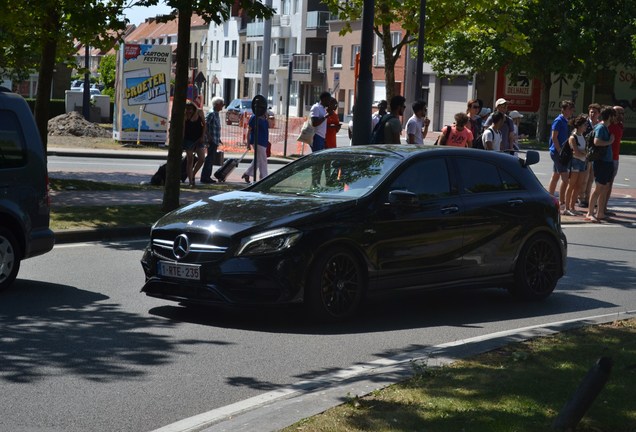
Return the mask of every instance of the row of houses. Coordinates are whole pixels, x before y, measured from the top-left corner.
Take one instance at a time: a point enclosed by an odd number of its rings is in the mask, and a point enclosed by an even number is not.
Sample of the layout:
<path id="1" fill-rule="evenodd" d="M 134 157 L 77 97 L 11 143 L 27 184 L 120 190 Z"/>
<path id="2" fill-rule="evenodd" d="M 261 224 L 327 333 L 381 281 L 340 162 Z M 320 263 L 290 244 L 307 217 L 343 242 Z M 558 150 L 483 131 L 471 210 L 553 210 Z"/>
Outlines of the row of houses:
<path id="1" fill-rule="evenodd" d="M 221 24 L 206 24 L 201 17 L 194 15 L 191 22 L 190 47 L 190 61 L 191 81 L 199 88 L 203 104 L 209 106 L 213 96 L 221 96 L 227 103 L 236 98 L 251 98 L 258 94 L 266 94 L 270 107 L 275 113 L 301 117 L 305 116 L 322 91 L 329 90 L 339 102 L 339 113 L 344 121 L 348 120 L 355 102 L 355 57 L 360 52 L 361 32 L 361 21 L 348 23 L 353 31 L 344 35 L 339 34 L 345 23 L 330 14 L 325 5 L 318 0 L 273 0 L 272 5 L 277 12 L 267 24 L 262 20 L 249 19 L 238 6 L 233 8 L 230 18 Z M 446 78 L 439 76 L 425 63 L 421 80 L 423 86 L 422 93 L 428 106 L 433 129 L 438 130 L 444 125 L 452 123 L 454 114 L 466 110 L 466 101 L 477 96 L 492 108 L 495 98 L 502 97 L 513 100 L 513 107 L 531 114 L 537 110 L 537 89 L 524 88 L 535 100 L 520 100 L 516 91 L 508 95 L 505 90 L 511 86 L 501 73 L 487 73 L 468 76 L 447 74 Z M 577 103 L 577 109 L 582 112 L 593 97 L 599 103 L 614 103 L 619 85 L 617 72 L 615 82 L 607 85 L 607 81 L 582 87 L 565 85 L 554 86 L 550 99 L 550 117 L 558 114 L 558 100 L 571 99 Z M 177 20 L 162 23 L 155 17 L 147 19 L 138 26 L 130 26 L 122 38 L 126 43 L 162 45 L 177 47 Z M 395 68 L 396 93 L 406 96 L 408 105 L 415 100 L 416 63 L 406 47 L 401 53 Z M 373 59 L 371 67 L 374 81 L 374 101 L 386 99 L 384 55 L 379 38 L 375 37 L 373 44 Z M 114 52 L 90 49 L 90 69 L 96 75 L 100 57 Z M 78 45 L 77 58 L 78 65 L 84 67 L 85 48 Z M 626 117 L 626 123 L 636 122 L 636 102 Z M 396 42 L 402 37 L 402 29 L 396 24 L 391 35 Z M 268 88 L 264 91 L 262 81 L 264 67 L 268 72 Z M 628 94 L 623 100 L 632 100 Z"/>
<path id="2" fill-rule="evenodd" d="M 197 15 L 192 17 L 190 43 L 190 67 L 193 81 L 199 88 L 204 105 L 209 105 L 213 96 L 221 96 L 227 103 L 236 98 L 251 98 L 257 94 L 266 94 L 271 108 L 275 113 L 293 116 L 304 116 L 323 90 L 330 91 L 339 102 L 339 113 L 344 120 L 348 120 L 355 102 L 355 60 L 361 44 L 361 21 L 349 23 L 353 31 L 341 37 L 340 32 L 345 23 L 332 16 L 324 4 L 317 0 L 274 0 L 272 6 L 278 12 L 271 19 L 271 29 L 265 34 L 267 28 L 265 21 L 249 19 L 238 7 L 233 10 L 230 19 L 219 25 L 212 23 L 208 25 Z M 434 128 L 451 122 L 456 112 L 465 110 L 467 100 L 477 95 L 475 78 L 455 75 L 452 79 L 441 79 L 425 64 L 423 80 L 425 97 Z M 156 18 L 149 18 L 124 37 L 127 43 L 177 45 L 177 22 L 159 23 Z M 403 94 L 411 103 L 415 94 L 415 61 L 404 48 L 395 67 L 396 93 Z M 374 101 L 386 99 L 384 55 L 380 39 L 376 37 L 373 43 L 373 55 Z M 494 99 L 494 88 L 491 84 L 478 95 L 488 103 Z M 268 69 L 268 89 L 262 89 L 263 67 Z M 396 25 L 392 35 L 396 42 L 402 37 L 402 29 Z"/>

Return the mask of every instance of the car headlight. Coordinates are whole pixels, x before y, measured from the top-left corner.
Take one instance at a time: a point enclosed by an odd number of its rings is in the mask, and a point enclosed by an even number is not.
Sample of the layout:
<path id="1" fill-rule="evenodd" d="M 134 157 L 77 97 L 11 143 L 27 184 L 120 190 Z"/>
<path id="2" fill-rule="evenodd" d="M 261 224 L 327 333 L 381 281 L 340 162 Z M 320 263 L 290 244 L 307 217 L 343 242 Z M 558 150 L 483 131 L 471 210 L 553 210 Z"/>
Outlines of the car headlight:
<path id="1" fill-rule="evenodd" d="M 292 228 L 281 228 L 260 233 L 244 238 L 241 242 L 237 255 L 241 256 L 268 254 L 278 252 L 291 247 L 295 245 L 301 236 L 301 232 Z"/>

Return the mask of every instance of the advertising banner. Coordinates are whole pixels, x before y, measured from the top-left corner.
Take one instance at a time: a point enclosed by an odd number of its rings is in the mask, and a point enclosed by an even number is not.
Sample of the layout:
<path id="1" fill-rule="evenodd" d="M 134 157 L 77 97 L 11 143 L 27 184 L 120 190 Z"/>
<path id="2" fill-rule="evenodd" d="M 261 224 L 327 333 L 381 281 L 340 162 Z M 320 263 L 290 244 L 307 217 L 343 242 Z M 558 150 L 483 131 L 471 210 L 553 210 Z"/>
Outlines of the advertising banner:
<path id="1" fill-rule="evenodd" d="M 525 73 L 521 73 L 513 75 L 508 74 L 505 67 L 499 70 L 497 74 L 497 79 L 496 98 L 504 98 L 509 101 L 508 110 L 517 110 L 523 112 L 536 112 L 539 108 L 541 92 L 541 84 L 539 80 L 530 78 Z"/>
<path id="2" fill-rule="evenodd" d="M 115 106 L 113 125 L 113 138 L 119 141 L 166 142 L 168 123 L 170 94 L 171 58 L 171 47 L 166 45 L 128 44 L 122 44 L 118 54 Z"/>

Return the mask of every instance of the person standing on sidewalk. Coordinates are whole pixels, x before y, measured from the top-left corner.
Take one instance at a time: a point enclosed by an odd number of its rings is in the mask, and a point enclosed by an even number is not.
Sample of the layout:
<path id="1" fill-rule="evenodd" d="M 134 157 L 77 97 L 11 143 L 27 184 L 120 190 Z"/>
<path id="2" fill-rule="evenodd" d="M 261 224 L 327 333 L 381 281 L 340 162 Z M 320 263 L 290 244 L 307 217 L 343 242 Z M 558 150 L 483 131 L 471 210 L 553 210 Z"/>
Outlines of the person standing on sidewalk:
<path id="1" fill-rule="evenodd" d="M 406 124 L 407 143 L 409 144 L 422 145 L 427 134 L 430 123 L 430 120 L 426 117 L 427 111 L 426 104 L 422 101 L 415 101 L 412 105 L 413 114 L 409 119 Z"/>
<path id="2" fill-rule="evenodd" d="M 203 164 L 205 155 L 205 120 L 202 113 L 193 102 L 188 100 L 186 103 L 184 125 L 183 148 L 186 153 L 186 172 L 190 187 L 194 187 L 196 174 Z M 194 154 L 198 155 L 195 163 L 194 161 Z"/>
<path id="3" fill-rule="evenodd" d="M 500 151 L 512 151 L 512 143 L 514 140 L 514 124 L 511 118 L 507 115 L 508 111 L 508 101 L 503 98 L 496 99 L 495 108 L 495 112 L 501 112 L 504 116 L 504 122 L 500 130 L 501 138 Z M 484 124 L 484 128 L 491 126 L 494 122 L 492 113 Z M 567 136 L 563 139 L 567 140 Z"/>
<path id="4" fill-rule="evenodd" d="M 565 199 L 569 176 L 569 167 L 561 163 L 559 157 L 562 146 L 567 144 L 570 135 L 569 120 L 573 113 L 575 107 L 573 102 L 569 100 L 565 100 L 560 103 L 561 113 L 554 120 L 551 127 L 550 146 L 549 148 L 550 156 L 553 162 L 553 173 L 549 185 L 548 192 L 554 196 L 559 178 L 561 179 L 561 185 L 559 191 L 559 203 L 562 211 L 565 210 Z"/>
<path id="5" fill-rule="evenodd" d="M 267 149 L 269 141 L 269 124 L 267 118 L 267 114 L 266 113 L 261 116 L 257 116 L 253 115 L 249 120 L 248 142 L 247 149 L 251 150 L 251 145 L 255 146 L 254 153 L 258 152 L 255 158 L 258 164 L 256 168 L 254 158 L 242 177 L 248 184 L 252 175 L 256 181 L 256 169 L 258 168 L 260 175 L 260 179 L 262 179 L 268 175 L 267 166 Z"/>
<path id="6" fill-rule="evenodd" d="M 327 125 L 327 107 L 328 107 L 332 97 L 329 92 L 325 91 L 320 94 L 320 100 L 313 105 L 310 110 L 310 117 L 312 126 L 315 128 L 315 132 L 311 146 L 312 152 L 317 152 L 325 149 L 325 144 Z"/>
<path id="7" fill-rule="evenodd" d="M 615 138 L 611 147 L 613 159 L 613 174 L 609 185 L 609 189 L 604 204 L 605 212 L 605 216 L 615 216 L 615 213 L 607 211 L 607 207 L 608 201 L 611 195 L 614 180 L 617 174 L 619 165 L 619 158 L 620 146 L 624 130 L 624 108 L 621 106 L 613 106 L 616 113 L 614 122 L 608 127 L 610 134 Z"/>
<path id="8" fill-rule="evenodd" d="M 606 218 L 604 206 L 606 202 L 606 197 L 609 190 L 609 185 L 612 179 L 614 168 L 612 150 L 612 146 L 614 138 L 609 131 L 609 126 L 614 122 L 616 114 L 615 110 L 611 107 L 603 107 L 600 114 L 601 122 L 595 126 L 594 131 L 595 135 L 594 140 L 594 145 L 598 147 L 608 147 L 602 159 L 593 161 L 593 169 L 595 184 L 594 189 L 590 197 L 588 211 L 585 220 L 597 223 Z"/>
<path id="9" fill-rule="evenodd" d="M 580 207 L 587 208 L 590 195 L 591 195 L 592 185 L 594 181 L 594 176 L 591 162 L 587 162 L 587 168 L 584 174 L 583 185 L 579 193 L 578 199 Z M 601 106 L 597 103 L 591 103 L 588 107 L 588 119 L 587 128 L 583 135 L 586 137 L 592 132 L 600 120 L 600 114 Z"/>
<path id="10" fill-rule="evenodd" d="M 327 108 L 327 124 L 325 144 L 325 149 L 336 148 L 337 146 L 337 139 L 336 134 L 341 130 L 341 125 L 339 117 L 337 111 L 338 107 L 338 103 L 336 99 L 332 97 L 329 104 Z"/>
<path id="11" fill-rule="evenodd" d="M 206 117 L 206 126 L 207 152 L 201 174 L 201 182 L 206 184 L 215 183 L 211 176 L 212 174 L 214 159 L 219 145 L 222 144 L 221 137 L 221 125 L 219 112 L 223 109 L 224 103 L 223 99 L 219 97 L 214 97 L 212 100 L 212 108 Z"/>

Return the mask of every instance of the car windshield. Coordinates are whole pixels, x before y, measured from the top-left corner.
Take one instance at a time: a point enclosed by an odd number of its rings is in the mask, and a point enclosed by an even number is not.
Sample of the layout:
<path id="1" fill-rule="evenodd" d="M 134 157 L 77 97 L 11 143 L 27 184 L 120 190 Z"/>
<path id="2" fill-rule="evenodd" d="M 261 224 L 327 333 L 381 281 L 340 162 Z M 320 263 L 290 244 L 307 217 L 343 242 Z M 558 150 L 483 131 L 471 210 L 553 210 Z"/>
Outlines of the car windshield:
<path id="1" fill-rule="evenodd" d="M 242 101 L 241 104 L 242 108 L 245 109 L 251 109 L 251 100 L 246 100 L 248 101 Z"/>
<path id="2" fill-rule="evenodd" d="M 332 197 L 347 199 L 360 197 L 366 194 L 376 187 L 401 159 L 398 155 L 391 153 L 369 153 L 343 152 L 327 150 L 301 159 L 273 173 L 250 190 L 254 192 L 274 194 L 291 194 L 301 196 Z"/>

